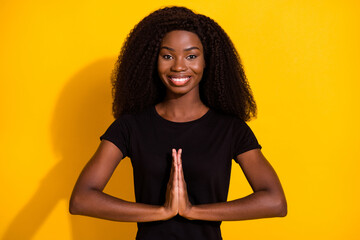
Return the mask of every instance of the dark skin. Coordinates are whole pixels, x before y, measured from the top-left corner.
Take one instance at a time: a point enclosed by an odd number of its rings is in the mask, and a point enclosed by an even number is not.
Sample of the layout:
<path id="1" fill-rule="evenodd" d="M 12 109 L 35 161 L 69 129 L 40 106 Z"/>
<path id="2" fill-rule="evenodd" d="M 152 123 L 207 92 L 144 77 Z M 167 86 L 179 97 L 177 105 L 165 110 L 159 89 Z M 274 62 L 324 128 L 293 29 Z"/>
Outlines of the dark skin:
<path id="1" fill-rule="evenodd" d="M 166 193 L 166 200 L 163 206 L 157 206 L 126 201 L 106 194 L 103 190 L 123 156 L 122 152 L 111 141 L 103 140 L 94 155 L 87 164 L 80 175 L 74 188 L 70 203 L 70 213 L 84 215 L 118 221 L 142 222 L 164 220 L 170 219 L 178 214 L 188 219 L 216 221 L 253 219 L 271 217 L 281 217 L 287 215 L 287 206 L 285 196 L 280 182 L 274 170 L 262 153 L 260 149 L 255 149 L 239 154 L 236 158 L 253 190 L 252 194 L 232 201 L 217 203 L 197 205 L 192 205 L 189 200 L 182 167 L 182 149 L 172 149 L 172 166 Z M 165 100 L 155 106 L 157 112 L 165 119 L 176 122 L 186 122 L 200 118 L 208 111 L 208 107 L 201 102 L 199 92 L 199 85 L 205 65 L 202 45 L 197 35 L 186 31 L 172 31 L 167 34 L 162 41 L 158 62 L 158 73 L 167 89 Z"/>

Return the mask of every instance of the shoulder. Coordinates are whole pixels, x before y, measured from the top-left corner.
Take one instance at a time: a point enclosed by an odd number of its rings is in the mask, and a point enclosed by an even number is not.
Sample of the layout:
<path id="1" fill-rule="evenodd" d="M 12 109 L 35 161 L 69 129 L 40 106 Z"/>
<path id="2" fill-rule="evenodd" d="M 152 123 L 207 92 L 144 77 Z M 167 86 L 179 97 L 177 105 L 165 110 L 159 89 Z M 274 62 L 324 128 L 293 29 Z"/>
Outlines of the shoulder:
<path id="1" fill-rule="evenodd" d="M 105 133 L 101 138 L 101 139 L 105 136 L 111 134 L 119 135 L 120 134 L 124 135 L 129 135 L 132 131 L 132 130 L 137 128 L 138 123 L 144 122 L 144 115 L 146 115 L 144 111 L 137 113 L 125 113 L 121 114 L 118 118 L 114 119 L 113 121 L 108 128 Z"/>
<path id="2" fill-rule="evenodd" d="M 212 109 L 210 110 L 214 113 L 212 115 L 214 119 L 215 119 L 218 121 L 228 125 L 240 127 L 241 126 L 245 126 L 247 125 L 245 121 L 237 116 L 232 115 L 221 112 L 217 110 Z"/>
<path id="3" fill-rule="evenodd" d="M 212 112 L 208 122 L 214 129 L 218 129 L 218 131 L 222 132 L 226 132 L 229 134 L 234 135 L 237 137 L 244 134 L 249 131 L 249 127 L 245 121 L 237 116 L 232 115 L 221 112 L 217 110 L 211 109 Z"/>
<path id="4" fill-rule="evenodd" d="M 243 137 L 249 137 L 249 135 L 253 135 L 253 131 L 252 130 L 245 120 L 242 119 L 237 116 L 232 115 L 213 110 L 215 119 L 220 123 L 220 125 L 226 126 L 226 129 L 230 130 L 231 134 L 236 138 Z"/>
<path id="5" fill-rule="evenodd" d="M 135 122 L 142 121 L 146 121 L 147 117 L 148 119 L 150 115 L 151 117 L 151 111 L 152 113 L 153 106 L 150 106 L 138 112 L 134 113 L 125 113 L 121 114 L 118 118 L 114 120 L 114 123 L 121 124 L 130 124 L 130 125 Z"/>

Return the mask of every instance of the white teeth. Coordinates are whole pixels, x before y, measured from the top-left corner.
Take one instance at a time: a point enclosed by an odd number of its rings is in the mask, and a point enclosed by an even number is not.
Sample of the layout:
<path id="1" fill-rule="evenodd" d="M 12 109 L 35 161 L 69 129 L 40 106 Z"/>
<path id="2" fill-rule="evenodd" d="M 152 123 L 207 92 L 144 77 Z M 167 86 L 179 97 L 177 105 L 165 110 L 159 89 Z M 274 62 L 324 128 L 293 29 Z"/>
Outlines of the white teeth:
<path id="1" fill-rule="evenodd" d="M 185 81 L 189 79 L 189 77 L 185 77 L 187 78 L 172 78 L 170 79 L 176 82 L 180 82 Z"/>

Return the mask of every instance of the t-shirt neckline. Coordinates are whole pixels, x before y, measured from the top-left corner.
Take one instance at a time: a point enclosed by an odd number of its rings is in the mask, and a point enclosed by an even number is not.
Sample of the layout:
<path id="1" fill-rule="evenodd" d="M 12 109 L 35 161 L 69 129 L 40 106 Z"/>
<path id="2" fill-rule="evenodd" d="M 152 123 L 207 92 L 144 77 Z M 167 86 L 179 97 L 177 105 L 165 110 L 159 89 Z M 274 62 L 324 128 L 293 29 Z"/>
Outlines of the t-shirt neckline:
<path id="1" fill-rule="evenodd" d="M 170 125 L 177 126 L 189 125 L 197 123 L 202 121 L 206 119 L 212 112 L 211 108 L 203 115 L 199 118 L 194 120 L 183 122 L 176 122 L 168 120 L 162 117 L 156 110 L 155 105 L 152 106 L 152 111 L 156 118 L 165 123 Z"/>

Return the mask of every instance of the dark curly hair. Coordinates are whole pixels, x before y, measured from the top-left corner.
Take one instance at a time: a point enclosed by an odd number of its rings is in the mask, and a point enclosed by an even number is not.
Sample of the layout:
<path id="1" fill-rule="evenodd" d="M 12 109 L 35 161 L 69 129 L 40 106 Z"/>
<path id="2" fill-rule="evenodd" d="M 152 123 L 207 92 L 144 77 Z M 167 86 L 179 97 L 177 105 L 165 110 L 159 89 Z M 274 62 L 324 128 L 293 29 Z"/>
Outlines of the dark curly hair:
<path id="1" fill-rule="evenodd" d="M 203 45 L 206 67 L 199 85 L 200 97 L 203 103 L 209 107 L 227 114 L 233 115 L 247 121 L 256 116 L 256 105 L 248 82 L 243 69 L 239 55 L 227 34 L 215 21 L 208 17 L 194 12 L 184 7 L 165 7 L 150 14 L 137 24 L 131 31 L 123 45 L 112 75 L 113 97 L 113 114 L 116 119 L 123 113 L 136 113 L 151 105 L 155 105 L 164 99 L 166 90 L 158 75 L 157 68 L 157 61 L 161 42 L 166 33 L 175 30 L 186 30 L 197 34 Z"/>

